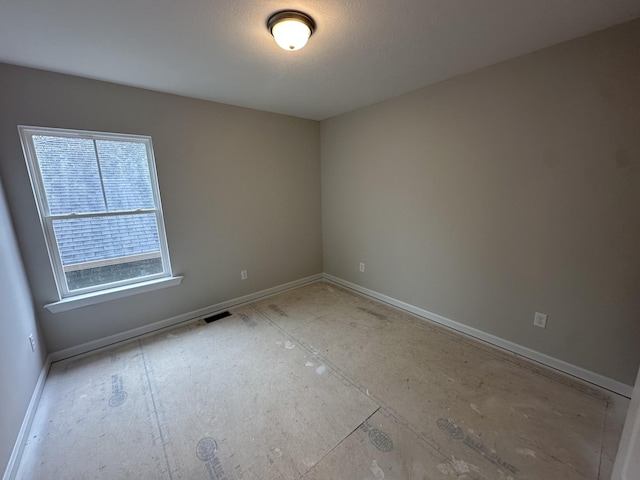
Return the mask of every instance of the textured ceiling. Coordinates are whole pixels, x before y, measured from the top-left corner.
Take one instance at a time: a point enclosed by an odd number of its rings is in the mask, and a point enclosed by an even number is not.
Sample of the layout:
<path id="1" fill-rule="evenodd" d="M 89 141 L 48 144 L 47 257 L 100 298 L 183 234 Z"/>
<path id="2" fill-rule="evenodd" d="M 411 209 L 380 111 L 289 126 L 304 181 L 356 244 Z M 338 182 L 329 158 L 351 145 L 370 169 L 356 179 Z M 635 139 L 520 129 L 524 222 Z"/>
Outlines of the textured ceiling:
<path id="1" fill-rule="evenodd" d="M 640 0 L 306 0 L 0 0 L 0 61 L 76 75 L 319 120 L 535 50 L 596 31 L 640 16 Z M 271 13 L 286 8 L 300 9 L 314 17 L 318 29 L 304 49 L 290 53 L 278 48 L 264 25 Z"/>

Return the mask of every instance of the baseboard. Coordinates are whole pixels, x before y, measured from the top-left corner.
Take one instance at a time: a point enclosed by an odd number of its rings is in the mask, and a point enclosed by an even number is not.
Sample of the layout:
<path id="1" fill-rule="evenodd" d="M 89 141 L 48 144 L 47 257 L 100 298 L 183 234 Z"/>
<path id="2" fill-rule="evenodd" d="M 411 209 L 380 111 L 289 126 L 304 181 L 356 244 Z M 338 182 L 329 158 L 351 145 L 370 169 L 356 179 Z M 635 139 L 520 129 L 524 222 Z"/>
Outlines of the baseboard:
<path id="1" fill-rule="evenodd" d="M 113 344 L 143 335 L 152 333 L 158 330 L 185 322 L 197 320 L 212 314 L 290 289 L 322 279 L 322 273 L 311 276 L 230 300 L 137 328 L 49 354 L 40 374 L 26 412 L 11 455 L 3 476 L 3 480 L 14 480 L 16 475 L 34 417 L 51 363 Z"/>
<path id="2" fill-rule="evenodd" d="M 374 298 L 414 314 L 426 320 L 434 322 L 541 364 L 624 396 L 631 399 L 633 387 L 607 377 L 493 335 L 380 293 L 326 273 L 311 276 L 213 305 L 141 327 L 59 351 L 49 355 L 45 361 L 26 412 L 10 458 L 2 480 L 14 480 L 26 442 L 26 438 L 31 427 L 37 406 L 41 396 L 49 369 L 52 362 L 77 355 L 185 322 L 199 319 L 209 315 L 312 282 L 324 279 Z"/>
<path id="3" fill-rule="evenodd" d="M 199 319 L 255 300 L 322 279 L 322 274 L 317 274 L 250 294 L 196 310 L 170 318 L 98 339 L 52 353 L 50 357 L 52 362 L 71 357 L 127 340 L 157 331 L 161 329 L 174 326 L 178 324 Z"/>
<path id="4" fill-rule="evenodd" d="M 388 296 L 334 276 L 325 273 L 322 278 L 379 300 L 414 314 L 422 318 L 450 328 L 464 334 L 544 365 L 626 397 L 631 398 L 633 387 L 613 379 L 523 346 L 439 315 Z"/>
<path id="5" fill-rule="evenodd" d="M 26 442 L 44 386 L 51 363 L 51 356 L 48 356 L 45 361 L 35 387 L 29 404 L 26 412 L 24 416 L 22 424 L 15 442 L 13 450 L 3 476 L 3 480 L 14 480 L 16 476 L 20 461 L 25 448 Z"/>

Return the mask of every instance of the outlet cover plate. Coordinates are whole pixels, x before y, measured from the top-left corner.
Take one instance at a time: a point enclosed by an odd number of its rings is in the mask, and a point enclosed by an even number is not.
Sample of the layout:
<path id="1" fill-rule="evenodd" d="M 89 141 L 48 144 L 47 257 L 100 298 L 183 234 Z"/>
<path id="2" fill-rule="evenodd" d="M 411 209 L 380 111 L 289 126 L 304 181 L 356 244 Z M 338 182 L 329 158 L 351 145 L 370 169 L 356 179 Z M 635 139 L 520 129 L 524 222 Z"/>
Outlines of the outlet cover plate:
<path id="1" fill-rule="evenodd" d="M 536 312 L 534 316 L 534 318 L 533 325 L 540 328 L 546 328 L 547 316 L 547 314 Z"/>

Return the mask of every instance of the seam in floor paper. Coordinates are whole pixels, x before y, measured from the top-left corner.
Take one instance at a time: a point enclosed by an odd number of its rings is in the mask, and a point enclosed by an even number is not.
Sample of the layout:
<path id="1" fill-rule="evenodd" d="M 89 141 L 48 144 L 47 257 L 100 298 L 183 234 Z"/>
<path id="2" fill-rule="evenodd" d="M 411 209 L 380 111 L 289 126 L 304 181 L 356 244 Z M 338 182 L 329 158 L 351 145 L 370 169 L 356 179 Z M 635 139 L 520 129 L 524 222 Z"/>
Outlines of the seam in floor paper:
<path id="1" fill-rule="evenodd" d="M 395 419 L 398 423 L 404 427 L 438 454 L 443 456 L 448 461 L 448 457 L 443 454 L 439 444 L 417 432 L 412 428 L 407 420 L 384 402 L 375 396 L 369 393 L 367 389 L 357 384 L 351 379 L 339 368 L 325 357 L 316 349 L 300 340 L 274 322 L 267 314 L 263 312 L 255 305 L 251 305 L 252 308 L 291 341 L 295 342 L 299 346 L 313 356 L 321 359 L 324 363 L 348 382 L 348 384 L 362 393 L 379 405 L 378 409 L 383 411 Z"/>
<path id="2" fill-rule="evenodd" d="M 145 371 L 145 375 L 147 379 L 147 382 L 153 407 L 153 411 L 160 438 L 162 444 L 163 452 L 167 468 L 167 472 L 169 476 L 169 480 L 173 480 L 173 475 L 167 452 L 167 443 L 165 440 L 158 412 L 149 372 L 147 365 L 146 356 L 141 342 L 138 338 L 138 342 Z"/>
<path id="3" fill-rule="evenodd" d="M 603 456 L 605 455 L 604 448 L 605 436 L 607 421 L 609 414 L 610 403 L 611 402 L 607 401 L 607 405 L 605 411 L 604 419 L 603 423 L 601 436 L 600 453 L 599 457 L 597 475 L 597 479 L 601 479 Z"/>
<path id="4" fill-rule="evenodd" d="M 354 433 L 359 429 L 380 410 L 379 405 L 368 417 L 359 424 L 351 431 L 346 435 L 332 448 L 323 456 L 308 470 L 303 475 L 300 480 L 304 480 L 305 477 L 317 466 L 335 450 L 347 439 Z"/>

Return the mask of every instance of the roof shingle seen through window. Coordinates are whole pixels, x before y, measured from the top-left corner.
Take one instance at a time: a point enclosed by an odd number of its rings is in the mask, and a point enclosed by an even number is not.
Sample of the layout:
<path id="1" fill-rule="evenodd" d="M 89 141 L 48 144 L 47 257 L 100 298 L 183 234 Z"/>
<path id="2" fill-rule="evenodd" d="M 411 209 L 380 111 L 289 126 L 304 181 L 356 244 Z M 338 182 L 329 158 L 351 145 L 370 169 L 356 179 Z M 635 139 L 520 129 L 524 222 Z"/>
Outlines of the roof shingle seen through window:
<path id="1" fill-rule="evenodd" d="M 92 213 L 153 209 L 155 204 L 150 183 L 146 146 L 140 142 L 101 140 L 94 142 L 90 139 L 35 135 L 33 139 L 51 214 Z M 124 256 L 160 251 L 155 214 L 137 214 L 124 216 L 55 220 L 54 227 L 63 265 L 68 265 Z M 102 175 L 104 192 L 100 181 Z"/>

